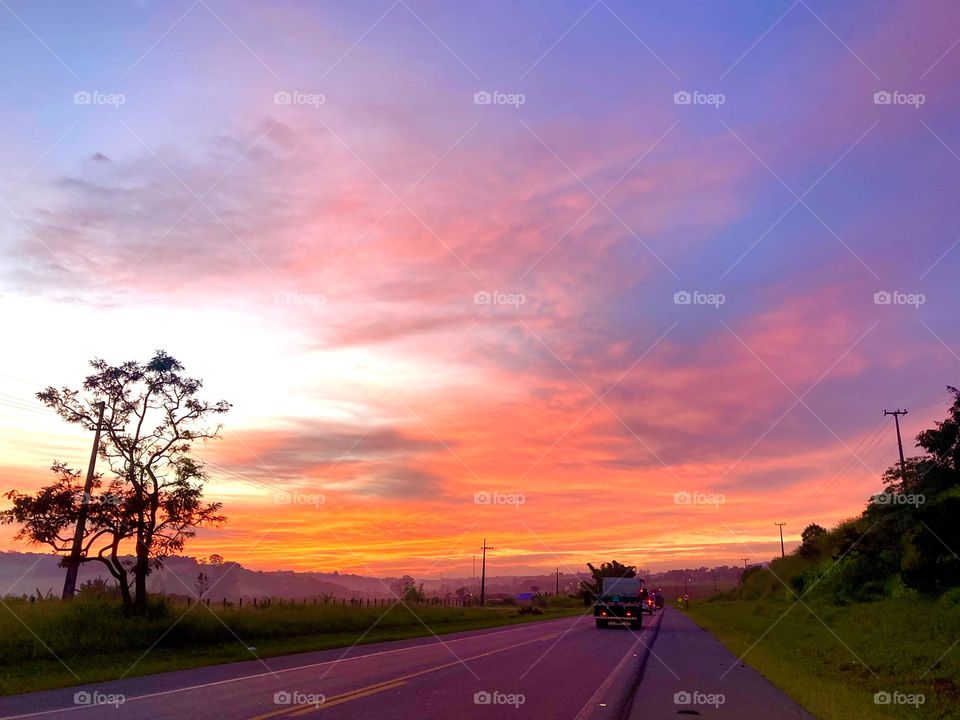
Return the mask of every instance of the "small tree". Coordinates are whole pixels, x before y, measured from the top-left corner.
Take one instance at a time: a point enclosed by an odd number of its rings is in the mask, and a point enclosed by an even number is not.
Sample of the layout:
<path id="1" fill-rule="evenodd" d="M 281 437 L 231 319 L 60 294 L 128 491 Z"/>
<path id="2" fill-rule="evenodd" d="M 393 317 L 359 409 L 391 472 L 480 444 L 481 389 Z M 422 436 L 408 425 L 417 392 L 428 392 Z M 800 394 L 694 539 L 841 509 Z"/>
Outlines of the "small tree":
<path id="1" fill-rule="evenodd" d="M 195 583 L 198 599 L 202 599 L 205 594 L 209 590 L 211 585 L 209 576 L 205 573 L 201 572 L 197 576 Z"/>

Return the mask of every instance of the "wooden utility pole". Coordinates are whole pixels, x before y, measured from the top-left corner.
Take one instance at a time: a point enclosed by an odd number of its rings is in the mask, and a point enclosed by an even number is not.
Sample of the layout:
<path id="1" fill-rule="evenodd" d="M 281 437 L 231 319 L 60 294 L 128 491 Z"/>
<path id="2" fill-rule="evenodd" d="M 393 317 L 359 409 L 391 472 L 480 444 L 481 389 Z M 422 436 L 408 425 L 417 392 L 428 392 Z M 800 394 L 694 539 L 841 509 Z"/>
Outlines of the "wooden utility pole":
<path id="1" fill-rule="evenodd" d="M 559 596 L 559 581 L 560 583 L 559 576 L 559 568 L 557 568 L 556 571 L 556 591 L 555 593 L 558 598 Z"/>
<path id="2" fill-rule="evenodd" d="M 884 416 L 890 415 L 894 416 L 896 429 L 901 471 L 901 482 L 906 480 L 905 460 L 903 450 L 901 434 L 899 422 L 899 416 L 908 414 L 908 410 L 896 410 L 892 411 L 884 410 Z"/>
<path id="3" fill-rule="evenodd" d="M 783 534 L 783 528 L 786 523 L 784 522 L 774 522 L 775 525 L 779 526 L 780 531 L 781 553 L 781 558 L 785 557 L 784 543 Z"/>
<path id="4" fill-rule="evenodd" d="M 493 548 L 486 545 L 486 540 L 484 537 L 482 548 L 482 562 L 481 577 L 480 600 L 480 605 L 483 607 L 485 599 L 485 563 L 486 551 L 493 549 Z"/>
<path id="5" fill-rule="evenodd" d="M 79 510 L 71 552 L 67 565 L 67 569 L 62 596 L 62 600 L 71 600 L 75 594 L 77 577 L 81 560 L 83 540 L 91 493 L 105 409 L 105 403 L 101 402 L 98 405 L 98 418 L 95 430 L 94 440 L 84 486 L 84 491 Z"/>

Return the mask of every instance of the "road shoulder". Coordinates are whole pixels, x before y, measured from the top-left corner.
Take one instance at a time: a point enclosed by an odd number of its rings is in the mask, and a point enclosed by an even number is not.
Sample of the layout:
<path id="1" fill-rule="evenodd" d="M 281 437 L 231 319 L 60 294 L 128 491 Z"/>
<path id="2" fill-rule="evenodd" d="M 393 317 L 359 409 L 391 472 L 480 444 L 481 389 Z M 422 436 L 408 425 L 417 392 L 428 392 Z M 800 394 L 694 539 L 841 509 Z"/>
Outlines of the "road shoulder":
<path id="1" fill-rule="evenodd" d="M 656 645 L 652 652 L 641 681 L 634 694 L 628 717 L 632 720 L 675 716 L 679 714 L 715 718 L 719 720 L 751 718 L 814 720 L 813 716 L 757 672 L 739 660 L 711 635 L 678 610 L 666 609 L 663 614 Z"/>

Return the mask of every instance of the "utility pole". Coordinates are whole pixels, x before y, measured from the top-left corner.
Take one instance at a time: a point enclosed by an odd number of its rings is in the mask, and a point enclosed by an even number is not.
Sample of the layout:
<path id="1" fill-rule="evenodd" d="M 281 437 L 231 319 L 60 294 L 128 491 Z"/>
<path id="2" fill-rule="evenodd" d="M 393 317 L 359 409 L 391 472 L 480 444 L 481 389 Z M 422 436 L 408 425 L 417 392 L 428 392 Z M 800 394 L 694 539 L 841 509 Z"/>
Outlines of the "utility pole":
<path id="1" fill-rule="evenodd" d="M 783 528 L 786 523 L 784 522 L 780 523 L 775 521 L 775 525 L 779 526 L 780 531 L 781 553 L 781 558 L 785 557 L 784 543 L 783 534 Z"/>
<path id="2" fill-rule="evenodd" d="M 82 551 L 82 546 L 88 509 L 91 498 L 92 483 L 94 478 L 96 461 L 98 451 L 105 408 L 105 403 L 101 402 L 98 405 L 98 418 L 95 430 L 94 440 L 84 486 L 84 491 L 79 512 L 70 556 L 68 562 L 66 575 L 62 595 L 62 600 L 71 600 L 75 594 L 76 584 Z"/>
<path id="3" fill-rule="evenodd" d="M 749 558 L 743 557 L 745 558 L 741 558 L 744 564 L 744 572 L 746 571 L 747 565 Z M 743 576 L 743 572 L 741 575 L 740 581 L 740 585 L 742 585 Z"/>
<path id="4" fill-rule="evenodd" d="M 486 545 L 486 540 L 484 537 L 482 548 L 482 566 L 481 577 L 480 600 L 480 605 L 483 606 L 485 599 L 485 559 L 487 550 L 492 550 L 493 548 Z"/>
<path id="5" fill-rule="evenodd" d="M 899 457 L 901 470 L 901 481 L 905 481 L 906 477 L 905 460 L 903 450 L 901 434 L 899 422 L 899 416 L 908 414 L 908 410 L 896 410 L 892 411 L 884 410 L 884 416 L 890 415 L 894 416 L 895 420 L 896 429 L 899 453 Z"/>
<path id="6" fill-rule="evenodd" d="M 556 590 L 555 594 L 558 598 L 559 596 L 559 568 L 557 568 L 556 571 Z"/>

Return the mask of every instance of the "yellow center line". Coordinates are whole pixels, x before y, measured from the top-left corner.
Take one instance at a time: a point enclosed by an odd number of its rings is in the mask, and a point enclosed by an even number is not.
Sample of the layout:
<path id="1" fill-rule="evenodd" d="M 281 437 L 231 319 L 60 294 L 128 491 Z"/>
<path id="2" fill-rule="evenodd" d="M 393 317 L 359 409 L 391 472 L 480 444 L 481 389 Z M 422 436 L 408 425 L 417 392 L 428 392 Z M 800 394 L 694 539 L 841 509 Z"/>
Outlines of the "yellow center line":
<path id="1" fill-rule="evenodd" d="M 406 684 L 405 680 L 395 681 L 355 691 L 330 699 L 319 705 L 309 705 L 304 709 L 295 711 L 288 716 L 291 717 L 296 717 L 325 709 L 336 705 L 396 688 Z"/>
<path id="2" fill-rule="evenodd" d="M 308 704 L 284 708 L 250 718 L 249 720 L 264 720 L 282 715 L 294 717 L 321 710 L 327 707 L 363 697 L 398 687 L 415 678 L 496 654 L 507 651 L 536 642 L 553 639 L 564 634 L 557 632 L 475 655 L 390 679 L 329 698 L 321 705 Z"/>

